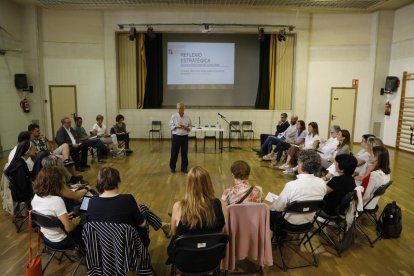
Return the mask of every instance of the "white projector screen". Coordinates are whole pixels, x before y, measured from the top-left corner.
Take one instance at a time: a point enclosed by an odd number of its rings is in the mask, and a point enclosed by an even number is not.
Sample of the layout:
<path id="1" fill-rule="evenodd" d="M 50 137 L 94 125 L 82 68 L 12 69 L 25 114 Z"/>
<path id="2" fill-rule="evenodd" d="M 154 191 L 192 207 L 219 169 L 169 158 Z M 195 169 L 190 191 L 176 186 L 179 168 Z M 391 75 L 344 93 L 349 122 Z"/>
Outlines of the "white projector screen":
<path id="1" fill-rule="evenodd" d="M 201 89 L 210 86 L 222 86 L 230 88 L 234 85 L 235 43 L 216 43 L 194 42 L 168 42 L 167 47 L 167 85 L 171 88 L 177 87 L 178 88 L 183 88 L 183 86 L 190 85 L 194 90 L 199 84 Z"/>

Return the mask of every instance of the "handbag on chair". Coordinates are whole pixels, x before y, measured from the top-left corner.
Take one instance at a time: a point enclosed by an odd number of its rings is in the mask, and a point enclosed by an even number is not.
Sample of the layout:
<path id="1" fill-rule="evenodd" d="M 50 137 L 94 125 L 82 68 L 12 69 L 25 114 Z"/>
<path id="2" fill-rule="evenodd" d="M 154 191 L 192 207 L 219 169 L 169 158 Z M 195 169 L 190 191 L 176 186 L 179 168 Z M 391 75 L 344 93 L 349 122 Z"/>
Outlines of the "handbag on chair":
<path id="1" fill-rule="evenodd" d="M 32 224 L 32 215 L 30 210 L 29 212 L 29 221 L 28 225 L 29 231 L 29 262 L 26 267 L 26 276 L 39 276 L 43 275 L 42 266 L 42 255 L 40 249 L 40 230 L 39 230 L 37 242 L 37 254 L 33 259 L 32 252 L 31 242 Z"/>

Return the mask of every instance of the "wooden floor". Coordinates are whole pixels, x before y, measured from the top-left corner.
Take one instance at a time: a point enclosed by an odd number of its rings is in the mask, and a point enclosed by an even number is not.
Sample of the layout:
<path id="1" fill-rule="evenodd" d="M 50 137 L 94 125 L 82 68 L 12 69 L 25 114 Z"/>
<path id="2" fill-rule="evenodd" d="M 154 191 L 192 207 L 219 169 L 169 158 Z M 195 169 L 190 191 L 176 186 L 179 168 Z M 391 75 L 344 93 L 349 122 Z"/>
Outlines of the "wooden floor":
<path id="1" fill-rule="evenodd" d="M 312 267 L 288 271 L 285 275 L 322 275 L 326 274 L 339 275 L 414 275 L 414 262 L 413 258 L 414 238 L 414 184 L 414 165 L 414 155 L 408 153 L 391 150 L 392 162 L 392 178 L 394 182 L 380 201 L 381 210 L 386 203 L 396 200 L 403 211 L 403 233 L 399 239 L 379 240 L 372 249 L 360 234 L 353 248 L 345 252 L 341 258 L 337 257 L 315 238 L 315 243 L 318 247 L 319 268 Z M 161 142 L 133 141 L 132 146 L 134 152 L 132 156 L 115 159 L 109 159 L 106 165 L 116 167 L 121 173 L 121 192 L 133 194 L 138 202 L 146 204 L 164 220 L 168 220 L 167 213 L 171 211 L 174 202 L 181 199 L 184 195 L 186 174 L 180 173 L 170 174 L 169 167 L 170 142 L 166 140 Z M 270 191 L 278 194 L 282 189 L 285 183 L 295 177 L 284 175 L 280 172 L 267 168 L 268 163 L 259 161 L 250 147 L 259 145 L 252 145 L 252 141 L 238 142 L 231 142 L 233 146 L 241 146 L 241 150 L 225 151 L 221 154 L 214 151 L 214 143 L 209 142 L 205 154 L 200 147 L 195 153 L 194 142 L 190 141 L 189 159 L 190 166 L 201 165 L 211 173 L 216 195 L 219 198 L 223 190 L 233 184 L 229 168 L 233 161 L 241 159 L 246 160 L 252 167 L 250 182 L 263 187 L 265 194 Z M 0 232 L 3 236 L 0 240 L 0 275 L 23 275 L 27 261 L 28 237 L 26 227 L 22 233 L 16 233 L 10 215 L 0 210 Z M 168 275 L 170 268 L 165 265 L 167 240 L 161 231 L 151 231 L 151 237 L 150 252 L 153 266 L 158 275 Z M 47 270 L 45 275 L 69 275 L 75 266 L 66 260 L 60 266 L 54 259 Z M 97 170 L 104 165 L 92 163 L 90 171 L 84 172 L 84 176 L 93 186 L 96 180 Z M 265 269 L 265 275 L 284 274 L 276 265 Z M 276 262 L 280 261 L 278 251 L 273 249 L 273 255 Z M 6 153 L 0 159 L 2 169 L 7 158 Z M 86 275 L 85 268 L 81 266 L 77 275 Z M 250 265 L 242 262 L 241 267 Z M 355 145 L 354 152 L 359 148 Z"/>

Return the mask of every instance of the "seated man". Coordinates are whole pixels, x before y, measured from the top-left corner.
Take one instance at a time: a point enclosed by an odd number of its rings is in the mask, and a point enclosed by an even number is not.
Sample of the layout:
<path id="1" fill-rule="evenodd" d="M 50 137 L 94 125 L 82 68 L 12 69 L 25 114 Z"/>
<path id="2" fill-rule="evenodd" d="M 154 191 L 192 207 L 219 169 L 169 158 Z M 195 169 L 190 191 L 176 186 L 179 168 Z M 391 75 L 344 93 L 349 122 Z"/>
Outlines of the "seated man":
<path id="1" fill-rule="evenodd" d="M 116 123 L 111 130 L 111 134 L 116 134 L 118 141 L 124 141 L 125 145 L 125 151 L 126 153 L 130 153 L 134 152 L 129 148 L 129 133 L 126 129 L 126 125 L 124 122 L 125 119 L 123 115 L 120 114 L 116 116 Z"/>
<path id="2" fill-rule="evenodd" d="M 65 143 L 69 144 L 70 152 L 72 158 L 75 162 L 76 168 L 79 171 L 84 171 L 85 169 L 90 167 L 87 163 L 87 157 L 88 145 L 83 143 L 78 140 L 76 134 L 74 130 L 71 126 L 71 120 L 68 116 L 61 119 L 62 127 L 57 130 L 56 137 L 56 142 L 59 146 Z M 78 157 L 81 152 L 81 158 Z"/>
<path id="3" fill-rule="evenodd" d="M 332 178 L 327 184 L 327 193 L 324 198 L 326 204 L 323 210 L 326 214 L 330 215 L 334 215 L 338 206 L 346 195 L 354 190 L 356 186 L 353 174 L 357 166 L 357 159 L 353 155 L 349 154 L 336 155 L 334 164 L 339 175 Z"/>
<path id="4" fill-rule="evenodd" d="M 45 134 L 40 131 L 39 125 L 33 123 L 28 126 L 28 131 L 29 131 L 31 135 L 30 140 L 34 143 L 36 147 L 38 152 L 43 151 L 47 151 L 51 153 L 52 153 L 52 148 L 50 144 L 48 139 L 46 138 Z M 73 166 L 75 163 L 71 160 L 70 155 L 69 144 L 65 143 L 61 145 L 58 148 L 53 151 L 53 154 L 59 157 L 62 157 L 64 166 L 67 167 Z"/>
<path id="5" fill-rule="evenodd" d="M 256 153 L 260 156 L 263 156 L 268 154 L 272 152 L 272 147 L 273 145 L 279 143 L 277 142 L 293 139 L 295 136 L 297 131 L 296 128 L 296 123 L 298 120 L 298 116 L 296 115 L 292 115 L 291 118 L 290 122 L 290 126 L 284 131 L 280 137 L 272 136 L 268 136 L 265 141 L 262 145 L 258 153 Z M 267 160 L 271 160 L 271 157 L 270 159 Z"/>
<path id="6" fill-rule="evenodd" d="M 118 146 L 118 142 L 116 134 L 113 134 L 109 135 L 107 131 L 106 125 L 102 123 L 104 118 L 102 115 L 97 115 L 96 120 L 97 121 L 93 126 L 91 130 L 91 134 L 98 137 L 101 141 L 103 143 L 108 145 L 112 145 L 112 154 L 116 155 L 120 154 L 125 150 L 123 149 L 119 149 Z"/>
<path id="7" fill-rule="evenodd" d="M 88 146 L 95 147 L 97 150 L 97 155 L 98 163 L 105 163 L 104 157 L 108 155 L 108 150 L 106 146 L 102 143 L 100 139 L 94 138 L 87 134 L 85 130 L 82 126 L 83 121 L 82 117 L 76 117 L 75 120 L 76 127 L 74 129 L 77 136 L 79 140 L 80 141 L 87 144 Z"/>
<path id="8" fill-rule="evenodd" d="M 281 119 L 276 126 L 276 131 L 274 136 L 277 137 L 281 135 L 289 126 L 289 122 L 287 120 L 287 115 L 286 113 L 282 113 L 281 115 Z M 263 145 L 263 144 L 267 138 L 268 137 L 273 135 L 270 134 L 261 134 L 260 137 L 261 145 Z"/>
<path id="9" fill-rule="evenodd" d="M 314 213 L 302 214 L 295 214 L 289 213 L 283 218 L 283 213 L 286 209 L 287 204 L 295 201 L 318 200 L 322 200 L 326 193 L 326 185 L 324 181 L 313 174 L 319 171 L 321 164 L 321 158 L 314 150 L 308 149 L 310 150 L 305 150 L 300 153 L 298 159 L 298 171 L 297 180 L 291 181 L 287 183 L 277 199 L 272 204 L 270 208 L 270 224 L 271 230 L 274 230 L 276 225 L 282 223 L 285 218 L 290 224 L 299 225 L 312 221 L 314 217 Z"/>

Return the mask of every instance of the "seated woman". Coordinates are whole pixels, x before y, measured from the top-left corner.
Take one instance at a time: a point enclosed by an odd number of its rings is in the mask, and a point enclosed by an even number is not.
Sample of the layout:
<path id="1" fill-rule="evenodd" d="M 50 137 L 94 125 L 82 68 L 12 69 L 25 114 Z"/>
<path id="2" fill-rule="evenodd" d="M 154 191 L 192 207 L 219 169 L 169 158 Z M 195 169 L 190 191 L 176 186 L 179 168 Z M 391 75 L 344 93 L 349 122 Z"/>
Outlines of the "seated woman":
<path id="1" fill-rule="evenodd" d="M 221 198 L 227 205 L 245 203 L 252 202 L 257 203 L 261 203 L 263 195 L 262 188 L 259 186 L 251 186 L 248 181 L 250 173 L 250 167 L 245 161 L 239 160 L 234 162 L 231 166 L 231 172 L 234 179 L 235 185 L 232 187 L 225 190 L 224 191 Z"/>
<path id="2" fill-rule="evenodd" d="M 103 123 L 103 121 L 104 117 L 101 115 L 97 115 L 96 119 L 97 123 L 94 124 L 91 130 L 92 135 L 96 136 L 105 144 L 111 144 L 112 146 L 112 153 L 114 154 L 118 154 L 122 153 L 124 149 L 119 149 L 118 147 L 118 143 L 117 136 L 118 135 L 114 134 L 109 135 L 106 127 Z"/>
<path id="3" fill-rule="evenodd" d="M 372 154 L 370 160 L 373 166 L 373 170 L 368 177 L 370 179 L 366 181 L 367 185 L 364 192 L 363 196 L 363 200 L 364 204 L 372 197 L 377 188 L 385 184 L 390 181 L 390 176 L 391 170 L 389 164 L 389 153 L 387 149 L 383 146 L 375 146 L 372 150 Z M 374 209 L 379 199 L 378 197 L 370 202 L 366 209 Z"/>
<path id="4" fill-rule="evenodd" d="M 278 168 L 284 170 L 283 174 L 284 173 L 293 173 L 297 171 L 297 168 L 293 169 L 292 170 L 292 166 L 295 166 L 300 152 L 302 150 L 308 149 L 312 149 L 316 151 L 319 145 L 320 139 L 319 135 L 318 134 L 318 126 L 316 122 L 310 122 L 308 125 L 308 132 L 305 138 L 305 143 L 298 146 L 296 146 L 290 147 L 287 152 L 286 163 Z"/>
<path id="5" fill-rule="evenodd" d="M 68 235 L 60 228 L 42 228 L 40 229 L 44 236 L 45 242 L 50 244 L 57 249 L 65 249 L 77 246 L 83 246 L 82 237 L 82 230 L 80 224 L 80 217 L 76 217 L 72 218 L 68 213 L 60 193 L 63 188 L 63 176 L 60 169 L 56 167 L 44 167 L 39 173 L 34 184 L 34 189 L 35 195 L 32 201 L 32 209 L 42 214 L 57 217 L 62 223 Z"/>
<path id="6" fill-rule="evenodd" d="M 90 199 L 87 212 L 88 221 L 93 221 L 128 224 L 137 230 L 143 244 L 148 247 L 150 240 L 148 234 L 147 222 L 156 230 L 160 229 L 163 225 L 161 219 L 147 208 L 145 205 L 138 205 L 134 197 L 130 194 L 119 194 L 119 184 L 121 181 L 119 171 L 114 168 L 106 167 L 100 170 L 98 174 L 98 178 L 96 187 L 100 193 L 100 197 L 94 197 Z"/>
<path id="7" fill-rule="evenodd" d="M 371 157 L 373 153 L 372 152 L 373 147 L 378 146 L 384 146 L 384 145 L 381 139 L 376 137 L 369 137 L 367 140 L 367 150 L 369 153 Z M 356 173 L 354 176 L 355 180 L 359 182 L 360 182 L 373 171 L 374 167 L 374 165 L 370 162 L 369 161 L 364 175 L 357 175 L 360 173 Z"/>
<path id="8" fill-rule="evenodd" d="M 353 155 L 349 154 L 341 154 L 336 156 L 334 164 L 339 175 L 332 178 L 327 184 L 327 190 L 325 195 L 324 200 L 326 204 L 323 210 L 326 214 L 330 215 L 334 215 L 338 206 L 346 195 L 354 190 L 356 186 L 354 181 L 353 174 L 357 165 L 357 160 Z"/>
<path id="9" fill-rule="evenodd" d="M 126 153 L 130 153 L 134 152 L 130 149 L 129 144 L 129 133 L 126 129 L 126 125 L 124 121 L 125 119 L 123 115 L 120 114 L 116 116 L 116 123 L 111 130 L 111 134 L 116 134 L 118 141 L 124 141 L 125 145 L 125 151 Z"/>
<path id="10" fill-rule="evenodd" d="M 33 156 L 36 154 L 36 149 L 34 145 L 28 140 L 23 140 L 25 141 L 18 143 L 15 154 L 11 162 L 7 168 L 3 173 L 9 178 L 10 184 L 10 188 L 13 201 L 18 202 L 27 202 L 31 200 L 33 195 L 33 192 L 31 176 L 27 162 Z"/>
<path id="11" fill-rule="evenodd" d="M 296 123 L 296 129 L 297 131 L 293 139 L 292 139 L 285 141 L 279 141 L 276 145 L 274 152 L 264 156 L 262 160 L 269 160 L 269 156 L 275 156 L 271 158 L 274 159 L 274 162 L 271 164 L 273 168 L 277 166 L 277 164 L 280 160 L 284 151 L 289 149 L 292 146 L 298 146 L 304 143 L 305 142 L 306 132 L 305 127 L 306 129 L 305 122 L 302 120 L 298 120 Z"/>
<path id="12" fill-rule="evenodd" d="M 321 158 L 325 159 L 334 157 L 334 153 L 338 146 L 339 142 L 337 137 L 341 129 L 338 125 L 332 125 L 330 129 L 330 135 L 329 139 L 325 140 L 326 139 L 321 138 L 318 152 L 321 157 Z"/>
<path id="13" fill-rule="evenodd" d="M 344 129 L 339 132 L 339 133 L 337 137 L 339 142 L 338 146 L 335 152 L 334 153 L 333 158 L 322 159 L 321 165 L 323 169 L 325 169 L 329 172 L 324 176 L 321 178 L 325 181 L 326 181 L 330 180 L 333 176 L 337 176 L 339 175 L 334 164 L 333 163 L 336 157 L 336 156 L 344 154 L 349 154 L 351 153 L 350 148 L 350 134 L 348 130 Z"/>
<path id="14" fill-rule="evenodd" d="M 192 168 L 187 175 L 186 192 L 184 199 L 175 203 L 173 206 L 171 221 L 171 228 L 173 233 L 173 237 L 167 249 L 168 257 L 167 264 L 170 264 L 171 257 L 173 253 L 173 243 L 176 238 L 182 234 L 191 233 L 198 234 L 216 232 L 221 232 L 224 226 L 225 221 L 220 200 L 214 197 L 214 191 L 210 176 L 208 172 L 203 168 L 198 166 Z"/>
<path id="15" fill-rule="evenodd" d="M 82 200 L 84 196 L 88 194 L 88 189 L 82 188 L 81 184 L 73 184 L 69 185 L 65 178 L 63 173 L 65 169 L 61 165 L 61 163 L 57 157 L 53 155 L 48 155 L 41 160 L 41 167 L 39 171 L 43 168 L 48 167 L 54 167 L 59 169 L 62 174 L 62 182 L 65 184 L 61 186 L 60 195 L 64 199 L 66 209 L 70 212 L 78 212 Z M 78 189 L 75 191 L 71 190 L 73 189 Z"/>

